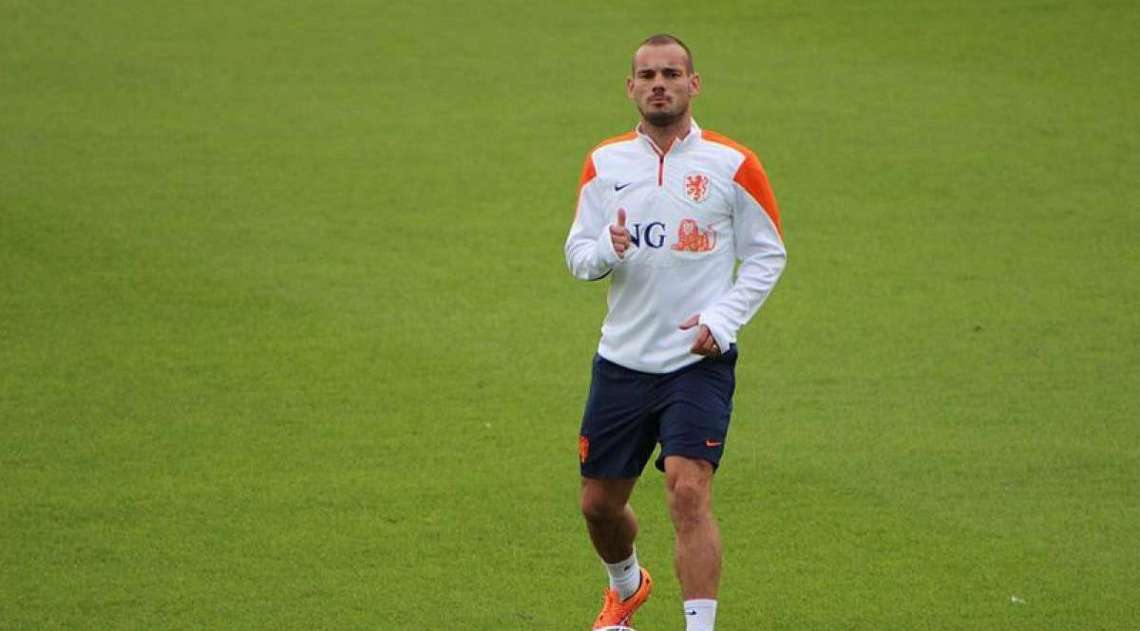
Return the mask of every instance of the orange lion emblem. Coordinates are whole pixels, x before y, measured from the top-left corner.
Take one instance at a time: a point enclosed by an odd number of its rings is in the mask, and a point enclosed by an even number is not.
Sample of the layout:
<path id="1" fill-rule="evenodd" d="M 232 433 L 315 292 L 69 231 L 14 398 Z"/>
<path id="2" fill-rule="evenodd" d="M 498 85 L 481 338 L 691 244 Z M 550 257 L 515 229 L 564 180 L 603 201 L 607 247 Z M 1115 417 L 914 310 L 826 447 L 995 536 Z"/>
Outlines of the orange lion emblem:
<path id="1" fill-rule="evenodd" d="M 705 175 L 696 173 L 687 175 L 684 177 L 685 191 L 686 195 L 693 201 L 698 203 L 702 202 L 708 197 L 709 191 L 709 178 Z"/>
<path id="2" fill-rule="evenodd" d="M 715 231 L 710 230 L 701 231 L 696 219 L 683 219 L 679 227 L 677 242 L 672 245 L 672 250 L 694 252 L 709 252 L 715 247 L 717 239 Z"/>

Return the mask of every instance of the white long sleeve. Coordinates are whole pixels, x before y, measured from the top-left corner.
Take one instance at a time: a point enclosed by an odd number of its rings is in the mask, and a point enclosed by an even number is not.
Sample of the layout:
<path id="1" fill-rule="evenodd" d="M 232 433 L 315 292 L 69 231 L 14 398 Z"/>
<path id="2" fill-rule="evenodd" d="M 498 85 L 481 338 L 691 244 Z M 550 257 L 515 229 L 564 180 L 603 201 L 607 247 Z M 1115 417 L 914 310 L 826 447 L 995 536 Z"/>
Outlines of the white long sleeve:
<path id="1" fill-rule="evenodd" d="M 738 185 L 733 217 L 736 258 L 741 261 L 736 273 L 736 279 L 730 291 L 701 313 L 699 322 L 708 326 L 719 346 L 724 349 L 736 341 L 739 330 L 754 316 L 775 286 L 786 264 L 786 251 L 777 227 L 759 201 L 743 186 Z M 762 170 L 757 162 L 750 165 L 747 160 L 741 168 Z M 774 205 L 775 201 L 769 192 L 767 203 Z M 767 179 L 764 175 L 765 187 Z"/>
<path id="2" fill-rule="evenodd" d="M 581 186 L 575 220 L 565 245 L 565 255 L 571 274 L 576 278 L 583 280 L 597 280 L 609 274 L 613 266 L 621 260 L 614 250 L 608 225 L 616 219 L 609 217 L 606 191 L 596 178 Z M 616 208 L 612 214 L 616 217 Z"/>

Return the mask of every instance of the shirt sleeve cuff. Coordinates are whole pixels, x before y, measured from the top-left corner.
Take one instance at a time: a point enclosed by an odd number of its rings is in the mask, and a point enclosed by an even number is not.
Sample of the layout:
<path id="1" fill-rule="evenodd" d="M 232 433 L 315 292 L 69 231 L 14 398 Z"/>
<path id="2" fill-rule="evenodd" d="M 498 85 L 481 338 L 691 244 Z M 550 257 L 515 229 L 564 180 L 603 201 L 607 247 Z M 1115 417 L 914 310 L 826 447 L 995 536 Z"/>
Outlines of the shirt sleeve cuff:
<path id="1" fill-rule="evenodd" d="M 734 332 L 719 318 L 714 314 L 710 312 L 700 314 L 699 319 L 699 324 L 703 324 L 708 328 L 722 353 L 727 351 L 736 340 Z"/>
<path id="2" fill-rule="evenodd" d="M 597 249 L 598 259 L 609 267 L 616 265 L 621 259 L 616 252 L 613 245 L 611 232 L 607 227 L 599 237 L 597 243 Z"/>

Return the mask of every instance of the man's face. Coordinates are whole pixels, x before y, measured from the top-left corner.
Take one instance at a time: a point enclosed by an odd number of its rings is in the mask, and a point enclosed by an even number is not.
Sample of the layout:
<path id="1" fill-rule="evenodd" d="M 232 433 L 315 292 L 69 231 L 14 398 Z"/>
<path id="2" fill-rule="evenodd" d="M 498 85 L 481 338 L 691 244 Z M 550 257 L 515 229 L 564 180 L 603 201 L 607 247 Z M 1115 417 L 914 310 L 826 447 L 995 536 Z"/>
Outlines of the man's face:
<path id="1" fill-rule="evenodd" d="M 700 75 L 688 71 L 688 59 L 684 49 L 676 44 L 661 45 L 645 45 L 638 49 L 634 58 L 633 76 L 627 79 L 627 94 L 636 105 L 644 120 L 655 126 L 665 127 L 675 122 L 689 112 L 691 98 L 700 92 Z"/>

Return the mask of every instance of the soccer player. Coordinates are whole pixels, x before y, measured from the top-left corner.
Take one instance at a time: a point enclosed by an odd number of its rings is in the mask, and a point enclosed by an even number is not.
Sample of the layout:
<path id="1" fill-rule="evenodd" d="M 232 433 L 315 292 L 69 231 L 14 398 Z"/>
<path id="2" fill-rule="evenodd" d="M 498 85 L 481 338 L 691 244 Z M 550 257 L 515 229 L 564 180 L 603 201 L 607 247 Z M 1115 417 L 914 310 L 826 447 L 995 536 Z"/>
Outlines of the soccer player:
<path id="1" fill-rule="evenodd" d="M 653 579 L 639 563 L 634 544 L 639 526 L 628 500 L 657 443 L 662 445 L 654 466 L 664 472 L 669 509 L 675 532 L 675 569 L 681 586 L 687 631 L 714 630 L 721 562 L 720 534 L 711 507 L 712 481 L 724 450 L 732 405 L 737 333 L 767 298 L 786 264 L 779 212 L 763 168 L 753 152 L 722 135 L 699 128 L 691 116 L 691 100 L 702 88 L 689 49 L 675 36 L 661 34 L 645 39 L 634 56 L 626 93 L 641 115 L 635 130 L 602 142 L 587 156 L 581 178 L 577 212 L 564 249 L 570 272 L 583 281 L 611 277 L 608 304 L 580 431 L 581 507 L 591 540 L 609 575 L 609 587 L 593 628 L 631 624 L 633 613 L 649 598 Z"/>

